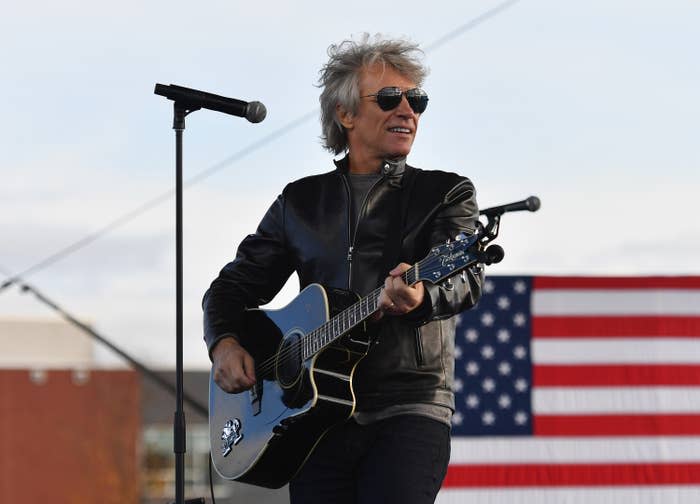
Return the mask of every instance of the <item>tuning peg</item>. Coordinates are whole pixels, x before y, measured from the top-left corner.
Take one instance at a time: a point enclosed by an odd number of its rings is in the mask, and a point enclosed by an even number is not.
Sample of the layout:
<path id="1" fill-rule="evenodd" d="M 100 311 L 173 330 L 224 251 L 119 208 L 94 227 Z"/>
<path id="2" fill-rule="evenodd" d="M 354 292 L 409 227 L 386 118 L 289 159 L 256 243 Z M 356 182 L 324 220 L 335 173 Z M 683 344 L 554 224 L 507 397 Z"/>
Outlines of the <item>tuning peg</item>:
<path id="1" fill-rule="evenodd" d="M 443 285 L 446 290 L 451 291 L 454 289 L 454 285 L 450 278 L 448 279 L 443 282 Z"/>

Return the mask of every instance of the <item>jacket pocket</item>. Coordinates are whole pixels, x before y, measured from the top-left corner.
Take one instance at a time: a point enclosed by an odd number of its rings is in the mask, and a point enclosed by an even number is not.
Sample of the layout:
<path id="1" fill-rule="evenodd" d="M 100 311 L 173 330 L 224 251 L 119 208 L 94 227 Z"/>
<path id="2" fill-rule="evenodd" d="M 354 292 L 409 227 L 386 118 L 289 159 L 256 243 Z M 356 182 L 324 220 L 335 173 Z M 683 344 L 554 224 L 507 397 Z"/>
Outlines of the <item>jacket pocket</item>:
<path id="1" fill-rule="evenodd" d="M 415 349 L 416 359 L 416 363 L 418 367 L 422 367 L 424 365 L 425 361 L 423 345 L 420 328 L 416 327 L 414 330 Z"/>

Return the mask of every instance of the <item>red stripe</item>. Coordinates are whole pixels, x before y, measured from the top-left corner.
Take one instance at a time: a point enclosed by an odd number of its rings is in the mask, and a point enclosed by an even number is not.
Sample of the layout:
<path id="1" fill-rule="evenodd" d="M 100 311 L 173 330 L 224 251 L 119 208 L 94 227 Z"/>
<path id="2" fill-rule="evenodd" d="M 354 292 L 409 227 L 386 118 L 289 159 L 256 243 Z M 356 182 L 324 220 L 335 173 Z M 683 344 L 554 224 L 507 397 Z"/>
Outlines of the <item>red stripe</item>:
<path id="1" fill-rule="evenodd" d="M 639 277 L 565 277 L 539 276 L 533 278 L 533 289 L 700 289 L 700 276 L 687 276 L 667 277 L 661 276 Z"/>
<path id="2" fill-rule="evenodd" d="M 533 420 L 533 433 L 537 436 L 657 436 L 666 435 L 671 436 L 694 435 L 700 435 L 700 414 L 666 414 L 664 415 L 536 415 Z"/>
<path id="3" fill-rule="evenodd" d="M 700 317 L 686 316 L 537 316 L 532 318 L 532 334 L 534 338 L 549 338 L 574 337 L 581 338 L 642 337 L 700 337 Z"/>
<path id="4" fill-rule="evenodd" d="M 605 386 L 684 385 L 700 385 L 700 365 L 535 365 L 533 369 L 533 385 L 537 387 L 583 386 Z"/>
<path id="5" fill-rule="evenodd" d="M 530 464 L 495 465 L 450 465 L 443 484 L 443 488 L 466 487 L 526 487 L 593 486 L 652 485 L 700 484 L 700 463 L 655 463 L 649 464 Z"/>

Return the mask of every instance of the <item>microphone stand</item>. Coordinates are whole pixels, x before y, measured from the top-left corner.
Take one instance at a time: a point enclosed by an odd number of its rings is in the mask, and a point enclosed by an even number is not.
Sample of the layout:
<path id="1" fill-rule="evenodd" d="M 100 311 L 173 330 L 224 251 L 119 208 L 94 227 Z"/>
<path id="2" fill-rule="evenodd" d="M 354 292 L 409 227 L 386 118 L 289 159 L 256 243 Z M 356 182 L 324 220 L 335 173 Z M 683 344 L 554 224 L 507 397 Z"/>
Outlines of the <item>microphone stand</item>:
<path id="1" fill-rule="evenodd" d="M 202 107 L 189 107 L 175 101 L 173 126 L 176 136 L 176 408 L 173 425 L 175 464 L 176 473 L 175 504 L 205 504 L 205 499 L 201 497 L 193 499 L 185 500 L 184 496 L 185 472 L 184 456 L 186 451 L 186 423 L 183 402 L 184 395 L 183 380 L 184 375 L 183 366 L 183 236 L 182 197 L 183 193 L 182 156 L 183 132 L 185 128 L 185 118 L 188 114 L 197 110 Z"/>
<path id="2" fill-rule="evenodd" d="M 176 408 L 173 425 L 176 478 L 175 504 L 204 504 L 204 498 L 184 500 L 184 455 L 186 451 L 186 424 L 183 403 L 184 392 L 183 387 L 183 242 L 182 196 L 183 192 L 182 157 L 183 132 L 185 128 L 185 117 L 192 112 L 204 108 L 242 117 L 253 123 L 261 122 L 265 118 L 266 110 L 261 102 L 246 102 L 216 95 L 180 86 L 156 84 L 154 93 L 174 101 L 174 111 L 173 128 L 176 134 Z"/>

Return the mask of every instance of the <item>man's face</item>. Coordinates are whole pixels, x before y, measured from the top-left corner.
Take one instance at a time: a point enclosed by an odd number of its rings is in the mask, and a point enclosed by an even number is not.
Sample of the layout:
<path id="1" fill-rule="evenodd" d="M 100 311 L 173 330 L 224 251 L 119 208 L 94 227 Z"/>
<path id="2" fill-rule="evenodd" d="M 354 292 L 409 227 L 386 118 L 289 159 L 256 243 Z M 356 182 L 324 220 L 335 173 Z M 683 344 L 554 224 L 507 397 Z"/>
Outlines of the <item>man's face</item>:
<path id="1" fill-rule="evenodd" d="M 408 156 L 417 131 L 419 116 L 411 109 L 404 95 L 399 105 L 394 109 L 385 111 L 380 108 L 373 97 L 364 96 L 376 93 L 384 87 L 398 87 L 403 91 L 417 87 L 415 83 L 388 65 L 375 64 L 362 70 L 359 79 L 360 101 L 356 114 L 339 114 L 341 121 L 346 128 L 350 153 L 354 162 L 367 165 L 355 167 L 362 169 L 367 168 L 376 169 L 382 160 Z"/>

